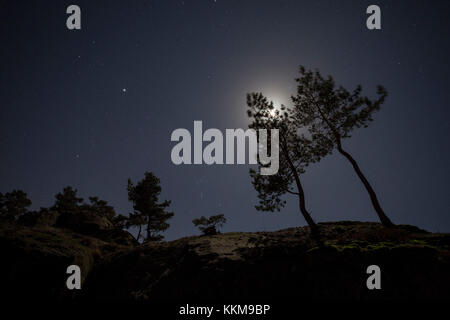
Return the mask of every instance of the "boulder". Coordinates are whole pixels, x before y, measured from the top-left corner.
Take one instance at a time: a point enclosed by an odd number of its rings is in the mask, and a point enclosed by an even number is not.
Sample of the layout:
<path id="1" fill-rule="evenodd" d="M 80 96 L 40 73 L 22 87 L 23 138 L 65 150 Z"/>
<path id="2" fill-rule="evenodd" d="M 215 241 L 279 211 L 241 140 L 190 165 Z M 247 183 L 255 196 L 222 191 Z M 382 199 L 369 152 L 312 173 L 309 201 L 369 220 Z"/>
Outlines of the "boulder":
<path id="1" fill-rule="evenodd" d="M 92 212 L 87 210 L 81 210 L 74 212 L 62 212 L 59 216 L 56 223 L 56 227 L 69 229 L 78 233 L 90 235 L 94 235 L 100 231 L 113 229 L 113 225 L 111 221 L 105 217 Z"/>
<path id="2" fill-rule="evenodd" d="M 68 266 L 74 264 L 81 268 L 82 287 L 93 267 L 110 254 L 121 248 L 121 247 L 95 238 L 74 233 L 68 230 L 60 229 L 47 226 L 27 227 L 3 223 L 0 227 L 0 252 L 2 252 L 2 261 L 0 265 L 0 273 L 2 277 L 2 292 L 10 299 L 19 301 L 30 300 L 69 300 L 76 299 L 79 292 L 68 290 L 65 285 L 67 277 L 66 271 Z"/>
<path id="3" fill-rule="evenodd" d="M 31 227 L 36 226 L 54 226 L 58 219 L 60 214 L 56 211 L 50 210 L 43 210 L 39 211 L 29 212 L 22 215 L 18 218 L 18 224 Z"/>

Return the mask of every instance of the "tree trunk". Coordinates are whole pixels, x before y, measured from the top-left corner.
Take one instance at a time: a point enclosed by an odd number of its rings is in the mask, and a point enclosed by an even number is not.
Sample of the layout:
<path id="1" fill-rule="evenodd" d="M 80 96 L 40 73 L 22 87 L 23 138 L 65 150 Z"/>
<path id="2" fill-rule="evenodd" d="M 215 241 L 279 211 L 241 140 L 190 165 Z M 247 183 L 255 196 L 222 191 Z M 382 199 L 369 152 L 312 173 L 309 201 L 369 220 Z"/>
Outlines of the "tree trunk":
<path id="1" fill-rule="evenodd" d="M 150 222 L 148 222 L 146 231 L 147 235 L 146 241 L 148 241 L 152 238 L 151 237 Z"/>
<path id="2" fill-rule="evenodd" d="M 394 226 L 394 225 L 384 212 L 381 207 L 379 203 L 376 195 L 373 189 L 368 181 L 360 169 L 355 159 L 348 153 L 342 148 L 341 139 L 341 135 L 325 116 L 320 107 L 316 103 L 316 106 L 323 120 L 327 125 L 336 139 L 337 149 L 341 154 L 347 158 L 352 165 L 358 176 L 364 185 L 371 199 L 372 204 L 378 215 L 381 222 L 384 226 L 390 227 Z"/>
<path id="3" fill-rule="evenodd" d="M 316 240 L 321 243 L 320 239 L 319 230 L 317 225 L 309 213 L 306 208 L 304 191 L 297 171 L 291 160 L 288 152 L 285 146 L 282 146 L 282 150 L 285 157 L 294 176 L 294 177 L 298 191 L 299 205 L 300 210 L 303 216 L 310 228 L 312 236 Z"/>
<path id="4" fill-rule="evenodd" d="M 349 153 L 342 149 L 342 146 L 339 140 L 338 144 L 337 149 L 344 157 L 346 157 L 353 167 L 358 176 L 364 185 L 366 189 L 369 194 L 372 204 L 375 210 L 376 211 L 381 222 L 385 226 L 390 227 L 394 226 L 394 225 L 384 212 L 380 205 L 375 192 L 371 186 L 369 182 L 363 174 L 358 165 L 356 161 Z"/>
<path id="5" fill-rule="evenodd" d="M 142 225 L 139 225 L 139 229 L 137 237 L 138 242 L 141 236 L 141 233 Z"/>
<path id="6" fill-rule="evenodd" d="M 295 171 L 294 175 L 299 195 L 298 194 L 299 202 L 299 207 L 302 214 L 309 226 L 311 230 L 313 237 L 318 239 L 319 237 L 319 232 L 318 227 L 309 213 L 306 208 L 305 199 L 303 188 L 300 180 L 297 173 Z"/>

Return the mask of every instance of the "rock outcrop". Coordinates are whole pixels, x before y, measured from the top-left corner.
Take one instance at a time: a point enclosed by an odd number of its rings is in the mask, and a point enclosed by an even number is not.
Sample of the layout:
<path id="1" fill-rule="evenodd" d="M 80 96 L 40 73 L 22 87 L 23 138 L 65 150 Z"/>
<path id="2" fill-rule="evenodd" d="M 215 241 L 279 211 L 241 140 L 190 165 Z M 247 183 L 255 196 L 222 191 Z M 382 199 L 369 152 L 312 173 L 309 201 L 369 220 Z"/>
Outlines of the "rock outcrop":
<path id="1" fill-rule="evenodd" d="M 76 212 L 64 212 L 60 213 L 54 210 L 44 209 L 40 211 L 28 213 L 19 217 L 17 223 L 23 226 L 37 228 L 54 227 L 58 229 L 65 229 L 72 232 L 100 239 L 107 242 L 111 242 L 123 245 L 137 245 L 138 243 L 131 234 L 123 230 L 117 229 L 110 220 L 110 219 L 87 210 L 80 210 Z"/>
<path id="2" fill-rule="evenodd" d="M 429 233 L 412 226 L 400 226 L 388 229 L 377 223 L 345 222 L 319 224 L 325 243 L 320 247 L 310 240 L 308 227 L 294 228 L 273 232 L 244 233 L 237 232 L 206 236 L 188 237 L 168 242 L 149 243 L 142 245 L 121 244 L 68 230 L 46 226 L 29 227 L 5 225 L 0 228 L 0 248 L 3 254 L 1 273 L 7 280 L 4 287 L 12 296 L 45 297 L 62 300 L 67 299 L 85 300 L 112 299 L 153 301 L 157 300 L 200 301 L 271 301 L 281 299 L 303 298 L 312 299 L 450 299 L 450 235 Z M 82 268 L 83 278 L 82 290 L 70 291 L 65 288 L 66 269 L 69 264 L 77 264 Z M 367 290 L 367 266 L 376 264 L 382 269 L 382 290 Z"/>

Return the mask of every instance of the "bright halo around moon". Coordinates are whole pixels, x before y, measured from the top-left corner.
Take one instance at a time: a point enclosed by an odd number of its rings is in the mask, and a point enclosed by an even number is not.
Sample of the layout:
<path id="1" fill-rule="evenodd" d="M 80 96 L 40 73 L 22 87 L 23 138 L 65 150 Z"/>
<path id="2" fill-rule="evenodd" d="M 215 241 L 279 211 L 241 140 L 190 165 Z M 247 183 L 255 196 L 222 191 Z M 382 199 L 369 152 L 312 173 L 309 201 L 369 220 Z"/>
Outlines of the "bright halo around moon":
<path id="1" fill-rule="evenodd" d="M 276 115 L 276 111 L 281 112 L 281 107 L 282 105 L 286 105 L 289 101 L 289 94 L 287 93 L 283 93 L 283 91 L 282 90 L 278 90 L 272 89 L 274 90 L 264 90 L 263 93 L 266 96 L 269 101 L 273 103 L 274 109 L 270 110 L 269 114 L 271 115 L 269 116 L 275 117 Z"/>
<path id="2" fill-rule="evenodd" d="M 268 100 L 272 102 L 274 108 L 269 111 L 269 116 L 271 117 L 275 117 L 277 116 L 277 112 L 281 113 L 281 107 L 284 103 L 284 102 L 279 96 L 275 95 L 268 95 Z"/>

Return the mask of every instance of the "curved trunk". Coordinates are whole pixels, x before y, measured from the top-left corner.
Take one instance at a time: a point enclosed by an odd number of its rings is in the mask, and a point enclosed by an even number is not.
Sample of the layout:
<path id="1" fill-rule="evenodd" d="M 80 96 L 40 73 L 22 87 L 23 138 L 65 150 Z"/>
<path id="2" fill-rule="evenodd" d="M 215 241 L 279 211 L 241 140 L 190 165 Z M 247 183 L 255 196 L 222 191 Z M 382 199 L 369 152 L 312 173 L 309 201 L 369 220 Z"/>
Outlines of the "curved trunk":
<path id="1" fill-rule="evenodd" d="M 294 173 L 295 178 L 298 191 L 299 195 L 299 207 L 302 214 L 304 218 L 308 224 L 311 230 L 313 237 L 318 238 L 319 236 L 319 232 L 318 227 L 309 213 L 306 208 L 305 201 L 304 191 L 297 173 Z"/>
<path id="2" fill-rule="evenodd" d="M 296 184 L 298 190 L 299 206 L 301 212 L 309 227 L 310 227 L 313 238 L 320 242 L 320 238 L 319 231 L 318 227 L 309 213 L 306 208 L 304 191 L 297 171 L 291 160 L 288 152 L 284 145 L 281 149 L 282 149 L 284 155 L 293 174 Z"/>
<path id="3" fill-rule="evenodd" d="M 142 225 L 139 225 L 139 229 L 137 237 L 138 242 L 140 240 L 141 234 Z"/>
<path id="4" fill-rule="evenodd" d="M 364 185 L 366 189 L 369 194 L 372 204 L 382 224 L 387 227 L 392 227 L 394 225 L 384 212 L 381 207 L 378 200 L 375 192 L 366 178 L 363 174 L 358 165 L 355 159 L 347 152 L 342 148 L 341 140 L 341 136 L 334 126 L 330 123 L 318 105 L 316 105 L 322 119 L 327 125 L 336 139 L 337 149 L 341 154 L 349 160 L 358 176 Z"/>
<path id="5" fill-rule="evenodd" d="M 367 179 L 363 174 L 358 165 L 356 161 L 349 153 L 342 149 L 341 143 L 339 141 L 337 149 L 344 157 L 346 157 L 353 167 L 358 176 L 364 185 L 366 189 L 369 194 L 372 204 L 381 222 L 385 226 L 390 227 L 394 226 L 394 225 L 384 212 L 378 200 L 375 192 Z"/>

